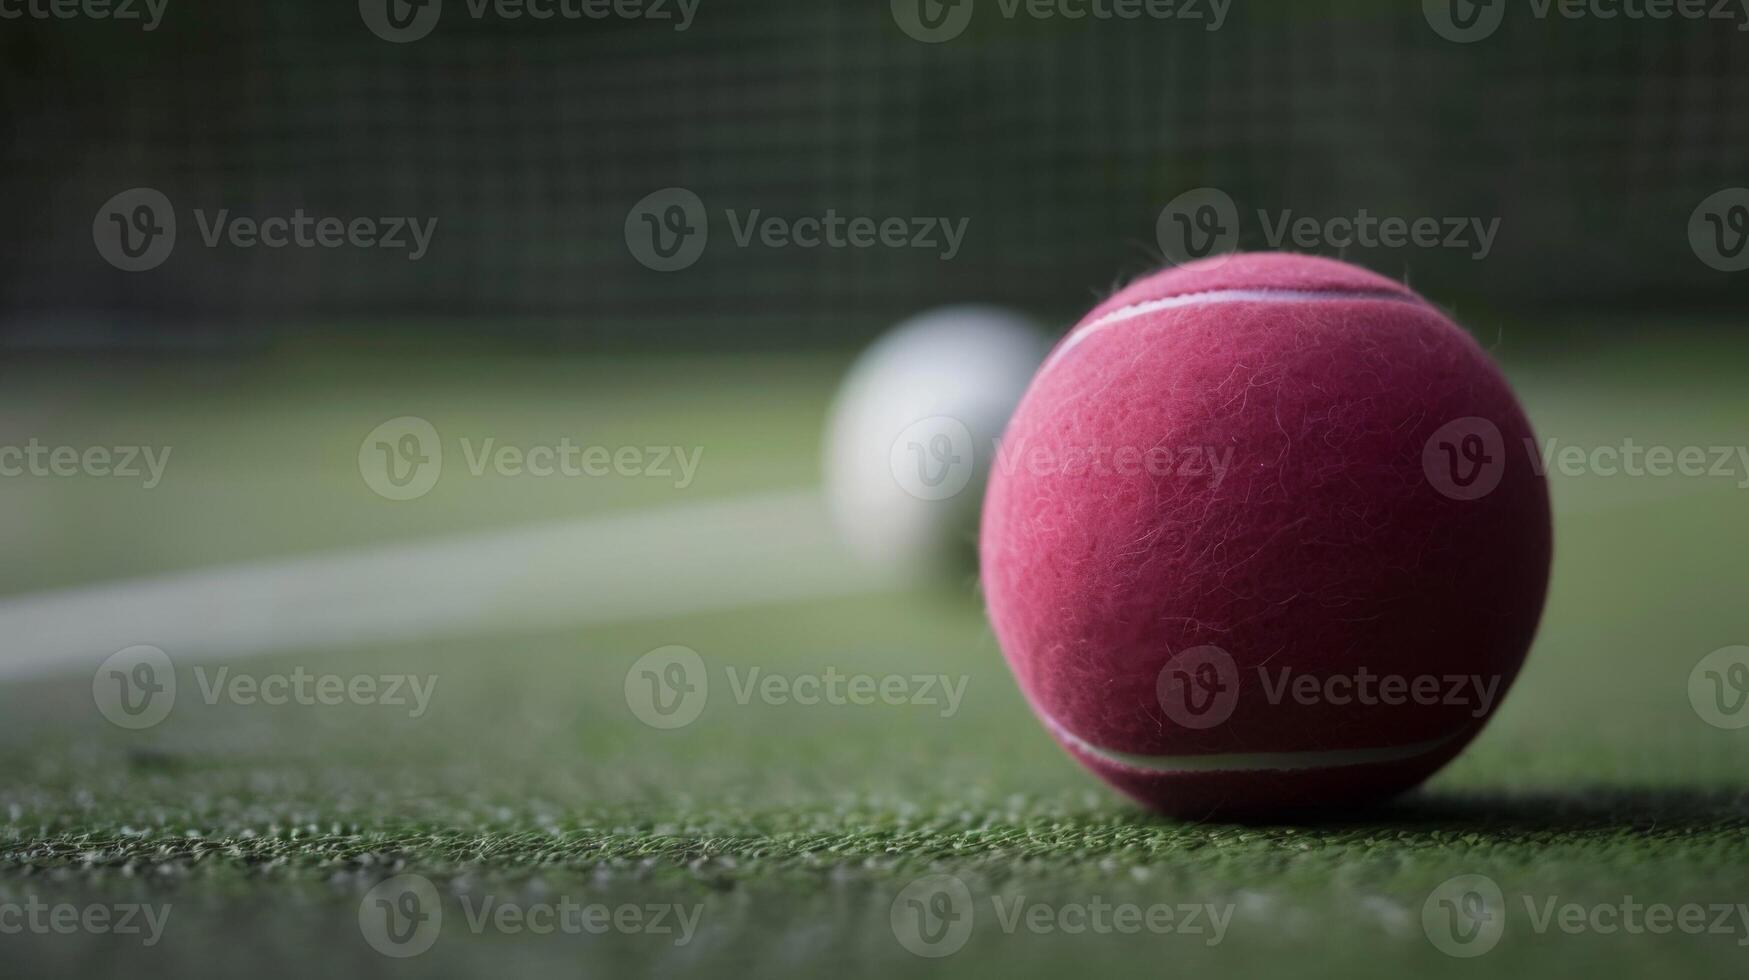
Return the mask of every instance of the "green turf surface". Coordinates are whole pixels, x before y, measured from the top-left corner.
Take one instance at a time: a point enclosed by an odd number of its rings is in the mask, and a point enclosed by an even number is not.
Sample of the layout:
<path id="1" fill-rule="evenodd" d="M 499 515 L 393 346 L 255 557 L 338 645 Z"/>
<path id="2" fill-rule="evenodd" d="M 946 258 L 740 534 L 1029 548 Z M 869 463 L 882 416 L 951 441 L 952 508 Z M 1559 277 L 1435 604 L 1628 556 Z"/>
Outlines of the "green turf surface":
<path id="1" fill-rule="evenodd" d="M 1749 493 L 1730 479 L 1555 477 L 1558 561 L 1544 631 L 1517 687 L 1479 741 L 1421 792 L 1389 808 L 1290 825 L 1178 824 L 1140 813 L 1066 760 L 1027 712 L 984 625 L 973 583 L 619 623 L 178 664 L 178 705 L 165 723 L 138 733 L 111 726 L 93 706 L 89 668 L 0 686 L 0 903 L 169 904 L 162 941 L 84 934 L 0 934 L 0 949 L 19 974 L 226 976 L 722 973 L 1228 975 L 1739 975 L 1749 955 L 1749 922 L 1694 936 L 1537 926 L 1546 906 L 1723 905 L 1749 901 L 1749 733 L 1705 725 L 1688 704 L 1688 673 L 1709 650 L 1749 641 L 1741 595 L 1749 574 Z M 802 362 L 576 365 L 479 359 L 218 369 L 178 364 L 82 367 L 12 379 L 0 415 L 46 440 L 170 442 L 189 468 L 157 491 L 74 481 L 6 482 L 10 592 L 272 556 L 790 488 L 807 483 L 834 366 Z M 1740 445 L 1749 411 L 1740 358 L 1669 356 L 1668 344 L 1513 366 L 1540 434 L 1564 444 Z M 685 491 L 611 481 L 447 480 L 421 502 L 391 505 L 370 495 L 353 466 L 359 440 L 378 420 L 423 413 L 442 428 L 525 442 L 559 438 L 704 445 L 699 482 Z M 200 684 L 222 665 L 246 674 L 411 675 L 436 681 L 424 715 L 405 707 L 204 704 Z M 964 693 L 951 712 L 936 686 L 930 704 L 804 705 L 736 697 L 755 669 L 766 675 L 944 675 Z M 564 900 L 698 915 L 687 943 L 665 934 L 537 935 L 468 921 L 488 901 L 526 908 Z M 429 878 L 445 895 L 438 944 L 408 960 L 386 959 L 365 941 L 358 908 L 373 883 L 404 870 Z M 697 722 L 671 731 L 647 727 L 627 706 L 625 675 L 642 653 L 671 643 L 697 649 L 710 669 L 710 696 Z M 1429 940 L 1422 912 L 1438 886 L 1458 874 L 1487 875 L 1505 896 L 1504 935 L 1476 959 L 1448 957 Z M 895 898 L 921 875 L 955 875 L 973 901 L 966 945 L 940 960 L 909 953 L 891 923 Z M 1156 933 L 1073 932 L 1078 908 L 1122 904 L 1213 907 L 1226 926 Z M 1044 918 L 1008 922 L 1016 901 Z M 45 408 L 50 391 L 83 393 Z"/>

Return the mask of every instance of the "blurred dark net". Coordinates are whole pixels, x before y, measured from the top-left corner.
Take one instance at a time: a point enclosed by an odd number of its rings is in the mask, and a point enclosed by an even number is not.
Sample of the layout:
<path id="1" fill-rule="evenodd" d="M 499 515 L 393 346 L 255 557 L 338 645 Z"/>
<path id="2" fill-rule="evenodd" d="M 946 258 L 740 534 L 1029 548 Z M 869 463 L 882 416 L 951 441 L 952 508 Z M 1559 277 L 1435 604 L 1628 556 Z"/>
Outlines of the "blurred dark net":
<path id="1" fill-rule="evenodd" d="M 1741 300 L 1742 285 L 1696 260 L 1687 236 L 1688 216 L 1707 194 L 1749 181 L 1749 44 L 1734 22 L 1512 17 L 1486 42 L 1454 45 L 1431 30 L 1418 4 L 1233 4 L 1225 23 L 1010 18 L 985 0 L 962 37 L 924 45 L 900 30 L 886 0 L 703 0 L 689 29 L 653 20 L 507 20 L 451 0 L 434 32 L 415 43 L 389 44 L 366 28 L 356 4 L 173 0 L 155 32 L 117 23 L 10 21 L 0 24 L 5 244 L 0 329 L 11 344 L 132 343 L 195 336 L 247 343 L 305 333 L 327 337 L 438 335 L 550 344 L 814 346 L 856 342 L 893 319 L 938 302 L 991 299 L 1059 318 L 1160 259 L 1154 223 L 1173 196 L 1200 185 L 1222 188 L 1245 214 L 1499 217 L 1498 239 L 1484 261 L 1459 248 L 1331 248 L 1447 300 L 1516 309 L 1724 309 Z M 436 239 L 419 262 L 395 250 L 204 247 L 193 212 L 437 219 Z M 966 218 L 965 245 L 951 261 L 935 249 L 739 247 L 724 215 L 815 216 Z M 92 244 L 92 217 L 114 193 L 144 185 L 169 196 L 181 223 L 176 253 L 157 270 L 130 274 L 108 266 Z M 712 219 L 710 246 L 692 268 L 665 274 L 641 266 L 625 243 L 627 210 L 652 191 L 677 185 L 698 193 Z M 1259 221 L 1246 217 L 1241 245 L 1268 247 Z"/>

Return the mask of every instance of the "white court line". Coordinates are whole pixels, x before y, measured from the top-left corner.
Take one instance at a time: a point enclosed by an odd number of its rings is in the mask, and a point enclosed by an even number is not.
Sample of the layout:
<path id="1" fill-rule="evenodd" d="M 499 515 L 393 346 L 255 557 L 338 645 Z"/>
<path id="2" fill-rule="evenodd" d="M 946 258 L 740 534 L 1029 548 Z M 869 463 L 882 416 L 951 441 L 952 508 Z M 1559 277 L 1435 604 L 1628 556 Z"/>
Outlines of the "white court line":
<path id="1" fill-rule="evenodd" d="M 540 629 L 666 616 L 872 591 L 883 583 L 843 557 L 823 501 L 815 490 L 800 490 L 519 527 L 514 529 L 284 560 L 262 561 L 0 599 L 0 678 L 88 668 L 128 645 L 151 644 L 177 656 L 239 656 L 510 629 Z"/>

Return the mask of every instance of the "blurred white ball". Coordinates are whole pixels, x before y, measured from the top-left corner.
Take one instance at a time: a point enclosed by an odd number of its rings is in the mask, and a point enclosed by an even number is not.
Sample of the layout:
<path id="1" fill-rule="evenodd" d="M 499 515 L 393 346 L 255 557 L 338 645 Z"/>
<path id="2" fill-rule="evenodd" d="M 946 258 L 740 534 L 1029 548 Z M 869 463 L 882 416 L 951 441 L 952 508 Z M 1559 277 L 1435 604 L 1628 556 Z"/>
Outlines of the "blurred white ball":
<path id="1" fill-rule="evenodd" d="M 855 361 L 840 389 L 824 436 L 824 483 L 833 518 L 853 551 L 871 565 L 908 576 L 936 575 L 974 567 L 977 526 L 983 491 L 1000 435 L 1051 343 L 1034 323 L 1015 312 L 987 306 L 954 306 L 928 312 L 905 321 L 876 342 Z"/>

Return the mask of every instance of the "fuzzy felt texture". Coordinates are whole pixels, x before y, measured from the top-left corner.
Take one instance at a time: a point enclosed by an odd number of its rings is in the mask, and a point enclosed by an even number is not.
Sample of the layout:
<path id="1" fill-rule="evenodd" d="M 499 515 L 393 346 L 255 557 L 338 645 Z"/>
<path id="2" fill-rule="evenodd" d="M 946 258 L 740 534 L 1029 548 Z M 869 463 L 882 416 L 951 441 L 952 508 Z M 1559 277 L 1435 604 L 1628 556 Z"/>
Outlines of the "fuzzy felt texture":
<path id="1" fill-rule="evenodd" d="M 1522 663 L 1543 607 L 1552 546 L 1546 482 L 1532 466 L 1530 426 L 1498 369 L 1468 335 L 1402 285 L 1338 261 L 1259 253 L 1169 270 L 1129 286 L 1091 312 L 1041 370 L 1010 423 L 988 492 L 981 534 L 983 584 L 995 632 L 1026 697 L 1054 726 L 1101 750 L 1161 760 L 1160 772 L 1070 750 L 1113 785 L 1164 811 L 1186 813 L 1352 802 L 1409 788 L 1459 752 L 1498 704 Z M 1464 419 L 1483 419 L 1500 433 L 1482 457 L 1499 484 L 1470 500 L 1429 474 L 1427 460 L 1468 445 L 1444 433 Z M 1424 743 L 1434 747 L 1412 759 L 1272 771 L 1254 760 L 1296 753 L 1367 752 Z M 1165 705 L 1222 697 L 1216 716 L 1174 718 Z M 1235 771 L 1173 771 L 1173 761 L 1233 756 Z M 1157 311 L 1144 305 L 1168 296 L 1188 299 Z M 1197 651 L 1216 647 L 1214 667 Z"/>

